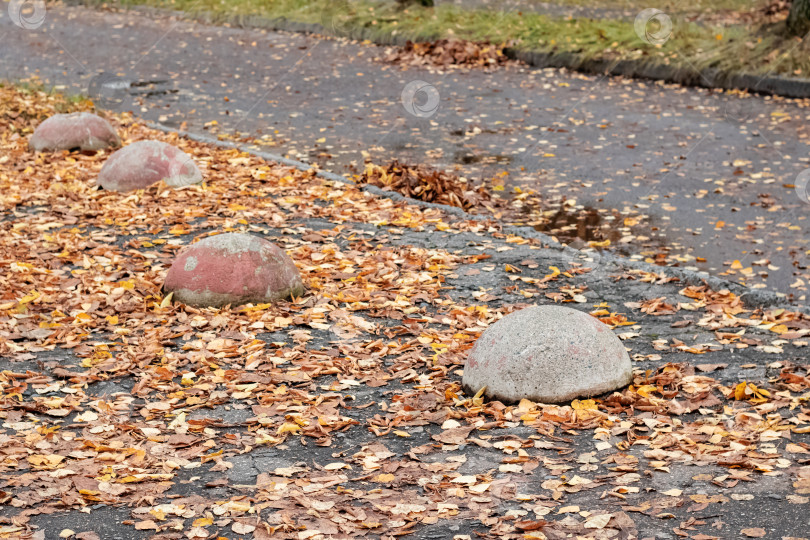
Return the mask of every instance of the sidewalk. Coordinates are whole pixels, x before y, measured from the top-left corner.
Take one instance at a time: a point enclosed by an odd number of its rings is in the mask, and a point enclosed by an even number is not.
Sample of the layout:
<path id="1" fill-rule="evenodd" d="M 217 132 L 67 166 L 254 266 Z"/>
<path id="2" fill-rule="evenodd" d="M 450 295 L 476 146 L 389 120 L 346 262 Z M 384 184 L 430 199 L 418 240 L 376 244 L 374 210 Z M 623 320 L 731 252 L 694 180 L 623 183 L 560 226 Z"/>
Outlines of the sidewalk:
<path id="1" fill-rule="evenodd" d="M 2 88 L 0 146 L 0 191 L 5 225 L 0 236 L 4 267 L 0 324 L 0 412 L 3 416 L 0 480 L 4 509 L 0 533 L 8 538 L 148 538 L 474 538 L 481 532 L 496 538 L 677 538 L 806 538 L 810 486 L 807 348 L 810 320 L 782 309 L 751 310 L 730 293 L 605 261 L 580 260 L 576 252 L 545 247 L 541 241 L 501 232 L 500 224 L 467 220 L 410 202 L 398 202 L 241 153 L 161 134 L 125 117 L 115 120 L 125 143 L 152 137 L 176 144 L 195 158 L 206 178 L 206 185 L 119 194 L 92 188 L 105 155 L 55 154 L 34 156 L 26 150 L 27 135 L 59 102 Z M 555 302 L 591 312 L 613 327 L 631 351 L 637 373 L 634 385 L 611 396 L 562 406 L 485 403 L 460 393 L 460 372 L 467 352 L 481 331 L 504 313 L 526 304 Z M 216 310 L 164 304 L 159 285 L 177 250 L 203 234 L 235 230 L 263 235 L 285 248 L 300 269 L 309 293 L 295 303 Z"/>

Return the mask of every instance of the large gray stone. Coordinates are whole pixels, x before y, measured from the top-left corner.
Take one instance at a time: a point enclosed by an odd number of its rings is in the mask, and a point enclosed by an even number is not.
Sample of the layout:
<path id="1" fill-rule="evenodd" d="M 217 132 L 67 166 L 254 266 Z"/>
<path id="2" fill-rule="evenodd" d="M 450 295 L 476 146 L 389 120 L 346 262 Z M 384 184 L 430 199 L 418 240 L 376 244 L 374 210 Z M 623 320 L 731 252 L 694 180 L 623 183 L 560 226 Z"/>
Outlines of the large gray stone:
<path id="1" fill-rule="evenodd" d="M 98 182 L 104 189 L 123 192 L 132 190 L 143 189 L 161 180 L 171 187 L 179 187 L 199 183 L 203 180 L 202 174 L 192 158 L 177 148 L 161 141 L 143 140 L 128 145 L 112 154 L 107 160 L 99 173 Z"/>
<path id="2" fill-rule="evenodd" d="M 274 244 L 258 236 L 241 233 L 226 233 L 205 238 L 183 250 L 169 269 L 163 287 L 165 292 L 173 292 L 175 300 L 194 306 L 219 307 L 229 304 L 234 305 L 249 303 L 268 303 L 303 295 L 305 289 L 298 270 L 288 255 Z"/>
<path id="3" fill-rule="evenodd" d="M 594 396 L 615 390 L 629 384 L 632 378 L 631 361 L 624 346 L 608 326 L 588 314 L 563 306 L 547 305 L 529 307 L 507 315 L 487 329 L 479 338 L 469 355 L 464 368 L 463 385 L 465 392 L 473 394 L 486 387 L 485 396 L 507 402 L 516 402 L 523 399 L 544 403 L 561 403 L 577 398 Z"/>
<path id="4" fill-rule="evenodd" d="M 35 130 L 29 141 L 29 148 L 37 152 L 80 149 L 81 150 L 97 150 L 120 145 L 120 139 L 111 125 L 104 119 L 94 114 L 85 112 L 79 112 L 68 114 L 56 114 L 41 123 Z"/>

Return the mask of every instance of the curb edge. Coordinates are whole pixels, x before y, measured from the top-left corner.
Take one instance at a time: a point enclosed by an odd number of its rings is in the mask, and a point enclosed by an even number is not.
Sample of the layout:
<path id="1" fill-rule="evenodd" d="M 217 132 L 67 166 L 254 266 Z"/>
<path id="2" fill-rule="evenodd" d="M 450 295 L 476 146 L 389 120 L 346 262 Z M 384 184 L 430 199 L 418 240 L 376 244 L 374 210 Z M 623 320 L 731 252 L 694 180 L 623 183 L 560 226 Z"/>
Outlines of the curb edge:
<path id="1" fill-rule="evenodd" d="M 221 140 L 213 136 L 177 130 L 155 122 L 147 122 L 145 126 L 166 133 L 173 133 L 190 140 L 223 148 L 236 149 L 266 160 L 292 167 L 304 173 L 316 168 L 316 175 L 327 180 L 356 186 L 363 191 L 398 202 L 404 202 L 425 208 L 437 209 L 463 219 L 473 221 L 488 221 L 490 217 L 471 214 L 461 208 L 418 200 L 374 186 L 359 184 L 343 176 L 331 172 L 318 169 L 312 165 L 265 151 L 254 145 Z M 604 261 L 622 267 L 636 269 L 677 278 L 686 284 L 706 284 L 714 290 L 726 289 L 738 295 L 748 307 L 763 308 L 782 306 L 786 309 L 810 315 L 810 307 L 791 305 L 782 294 L 771 291 L 756 289 L 703 272 L 674 267 L 654 265 L 646 262 L 629 259 L 608 253 L 602 255 Z M 557 250 L 573 258 L 581 254 L 582 252 L 563 244 L 551 237 L 530 227 L 502 226 L 501 231 L 505 234 L 510 234 L 539 240 L 548 248 Z"/>

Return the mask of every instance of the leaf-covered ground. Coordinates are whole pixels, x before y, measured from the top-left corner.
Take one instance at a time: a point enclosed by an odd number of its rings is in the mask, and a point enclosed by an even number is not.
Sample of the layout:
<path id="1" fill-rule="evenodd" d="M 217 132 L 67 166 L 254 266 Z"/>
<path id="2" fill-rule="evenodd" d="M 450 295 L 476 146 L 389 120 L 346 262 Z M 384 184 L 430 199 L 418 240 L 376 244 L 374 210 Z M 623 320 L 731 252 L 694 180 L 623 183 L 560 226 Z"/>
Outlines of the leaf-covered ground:
<path id="1" fill-rule="evenodd" d="M 26 79 L 32 76 L 69 93 L 99 94 L 90 87 L 100 72 L 114 73 L 132 84 L 119 105 L 98 100 L 97 107 L 136 112 L 140 118 L 192 133 L 251 140 L 272 147 L 269 151 L 360 180 L 367 161 L 383 166 L 396 160 L 403 165 L 426 167 L 468 179 L 468 185 L 486 184 L 524 212 L 515 223 L 528 224 L 575 246 L 595 242 L 624 255 L 657 264 L 700 270 L 754 287 L 784 293 L 792 303 L 806 304 L 810 270 L 805 197 L 796 191 L 798 174 L 807 167 L 807 101 L 724 93 L 507 65 L 490 70 L 445 64 L 446 56 L 416 56 L 402 66 L 383 62 L 389 51 L 372 45 L 308 36 L 193 23 L 164 15 L 94 10 L 48 3 L 46 23 L 36 31 L 21 30 L 6 17 L 0 19 L 0 42 L 7 53 L 0 57 L 0 78 Z M 432 118 L 420 118 L 406 112 L 400 97 L 406 85 L 415 79 L 431 83 L 440 94 L 440 105 Z"/>
<path id="2" fill-rule="evenodd" d="M 810 319 L 791 311 L 746 308 L 735 293 L 607 262 L 582 260 L 568 252 L 544 248 L 538 240 L 505 234 L 497 224 L 460 220 L 436 210 L 383 198 L 232 150 L 219 149 L 151 131 L 127 116 L 112 118 L 125 142 L 159 137 L 194 156 L 208 181 L 203 185 L 171 190 L 164 185 L 124 194 L 97 190 L 94 182 L 107 154 L 30 154 L 26 141 L 35 125 L 58 109 L 90 106 L 66 103 L 61 97 L 0 86 L 0 264 L 5 268 L 0 282 L 0 538 L 276 538 L 281 539 L 416 538 L 799 538 L 806 535 L 810 495 L 810 367 L 807 360 Z M 634 384 L 612 395 L 560 405 L 488 402 L 462 393 L 459 382 L 467 352 L 483 330 L 505 313 L 530 303 L 564 303 L 591 313 L 613 327 L 630 350 L 637 368 Z M 268 237 L 288 251 L 301 272 L 309 292 L 297 302 L 221 309 L 197 309 L 168 302 L 159 288 L 175 253 L 196 238 L 223 231 L 248 231 Z"/>

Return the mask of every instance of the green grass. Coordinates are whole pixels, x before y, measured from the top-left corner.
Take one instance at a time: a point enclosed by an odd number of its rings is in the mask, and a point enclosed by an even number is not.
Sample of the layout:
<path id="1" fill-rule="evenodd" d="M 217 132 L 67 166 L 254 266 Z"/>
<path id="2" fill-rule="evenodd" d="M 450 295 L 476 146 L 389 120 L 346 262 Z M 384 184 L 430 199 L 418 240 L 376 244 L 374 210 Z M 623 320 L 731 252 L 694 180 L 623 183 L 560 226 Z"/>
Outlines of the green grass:
<path id="1" fill-rule="evenodd" d="M 415 39 L 453 37 L 511 45 L 520 49 L 548 53 L 574 53 L 581 58 L 613 61 L 634 60 L 652 64 L 663 64 L 693 70 L 709 68 L 754 74 L 776 74 L 807 77 L 810 73 L 810 44 L 786 36 L 783 23 L 751 27 L 743 26 L 716 26 L 691 22 L 673 14 L 673 36 L 662 46 L 646 44 L 636 34 L 631 21 L 577 19 L 563 19 L 525 12 L 496 12 L 481 10 L 463 10 L 447 3 L 434 8 L 410 7 L 404 10 L 391 1 L 383 3 L 372 0 L 359 0 L 346 3 L 339 0 L 121 0 L 120 5 L 142 4 L 183 11 L 193 14 L 208 13 L 225 20 L 233 16 L 258 15 L 268 18 L 322 24 L 332 31 L 355 37 L 378 40 L 393 36 Z M 691 9 L 739 9 L 752 4 L 741 0 L 698 0 L 689 3 Z M 598 0 L 605 3 L 626 4 L 620 0 Z M 586 0 L 562 0 L 571 4 Z M 668 1 L 673 6 L 684 4 Z"/>
<path id="2" fill-rule="evenodd" d="M 62 93 L 56 88 L 42 84 L 36 77 L 29 79 L 9 81 L 0 80 L 0 110 L 5 114 L 11 113 L 15 117 L 19 116 L 40 121 L 44 120 L 54 112 L 60 113 L 68 113 L 85 110 L 92 110 L 92 104 L 86 96 L 80 95 L 69 96 Z M 32 96 L 45 95 L 50 104 L 49 108 L 20 106 L 19 100 L 2 90 L 9 88 L 13 89 L 25 96 Z M 31 103 L 40 103 L 42 99 L 31 99 Z"/>
<path id="3" fill-rule="evenodd" d="M 53 86 L 43 84 L 36 78 L 31 78 L 12 81 L 0 80 L 0 88 L 11 87 L 15 88 L 20 91 L 23 95 L 32 95 L 43 93 L 56 102 L 56 107 L 60 107 L 66 110 L 73 110 L 86 103 L 87 96 L 81 94 L 73 95 L 65 95 L 59 90 Z"/>
<path id="4" fill-rule="evenodd" d="M 654 7 L 670 14 L 690 14 L 712 12 L 725 12 L 730 11 L 744 13 L 749 13 L 758 9 L 766 4 L 768 0 L 678 0 L 659 0 L 653 4 L 636 0 L 525 0 L 529 3 L 551 3 L 598 8 L 605 8 L 635 12 L 648 7 Z"/>

